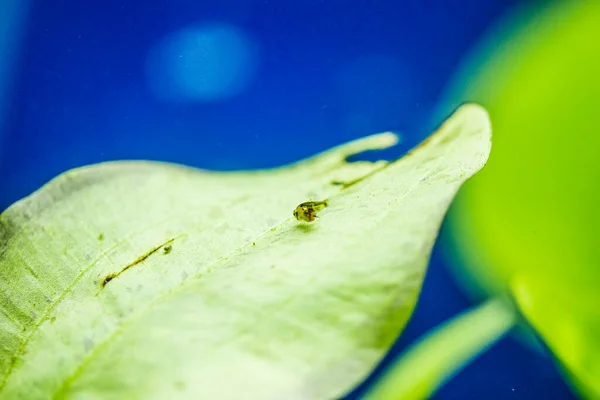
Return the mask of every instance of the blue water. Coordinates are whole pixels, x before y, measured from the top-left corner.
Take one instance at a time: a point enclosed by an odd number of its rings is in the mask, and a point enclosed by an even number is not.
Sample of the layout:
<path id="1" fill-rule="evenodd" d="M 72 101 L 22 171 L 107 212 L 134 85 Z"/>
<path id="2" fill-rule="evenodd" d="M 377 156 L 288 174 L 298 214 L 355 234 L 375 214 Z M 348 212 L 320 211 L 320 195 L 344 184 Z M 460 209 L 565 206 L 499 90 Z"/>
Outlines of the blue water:
<path id="1" fill-rule="evenodd" d="M 239 169 L 275 166 L 297 160 L 350 139 L 389 129 L 403 133 L 404 145 L 391 155 L 399 155 L 428 135 L 433 112 L 460 60 L 495 20 L 518 1 L 435 0 L 306 0 L 302 1 L 268 0 L 105 0 L 99 3 L 76 0 L 33 1 L 25 21 L 23 41 L 18 43 L 19 49 L 0 146 L 0 171 L 2 178 L 0 210 L 26 195 L 56 175 L 76 166 L 116 159 L 150 159 L 170 161 L 214 169 Z M 507 338 L 465 369 L 437 394 L 438 399 L 494 399 L 573 398 L 551 362 Z M 392 351 L 393 355 L 430 328 L 472 305 L 453 283 L 445 270 L 444 261 L 436 250 L 416 312 L 403 336 Z"/>

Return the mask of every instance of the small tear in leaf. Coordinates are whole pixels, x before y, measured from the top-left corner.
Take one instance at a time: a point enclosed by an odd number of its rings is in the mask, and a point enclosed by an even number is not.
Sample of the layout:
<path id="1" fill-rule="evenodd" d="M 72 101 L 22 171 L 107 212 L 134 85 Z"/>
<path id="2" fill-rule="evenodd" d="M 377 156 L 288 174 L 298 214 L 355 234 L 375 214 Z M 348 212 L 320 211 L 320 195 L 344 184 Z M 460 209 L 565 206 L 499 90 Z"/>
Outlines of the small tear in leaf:
<path id="1" fill-rule="evenodd" d="M 398 159 L 403 154 L 399 154 L 399 148 L 393 147 L 388 149 L 374 150 L 366 150 L 355 154 L 349 155 L 345 158 L 346 163 L 367 162 L 372 162 L 372 163 L 384 161 L 385 162 L 389 162 Z"/>

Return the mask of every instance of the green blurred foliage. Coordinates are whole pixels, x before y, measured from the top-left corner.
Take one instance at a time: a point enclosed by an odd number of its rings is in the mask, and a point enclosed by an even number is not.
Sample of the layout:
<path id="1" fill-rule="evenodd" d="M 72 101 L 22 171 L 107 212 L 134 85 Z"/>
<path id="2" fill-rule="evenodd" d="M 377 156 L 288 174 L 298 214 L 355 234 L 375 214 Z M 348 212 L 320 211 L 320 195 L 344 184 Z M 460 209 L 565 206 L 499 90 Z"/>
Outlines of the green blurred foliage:
<path id="1" fill-rule="evenodd" d="M 469 65 L 451 98 L 475 101 L 485 106 L 491 115 L 494 142 L 488 165 L 465 186 L 450 214 L 449 235 L 455 243 L 463 272 L 489 294 L 509 291 L 514 297 L 522 313 L 557 357 L 581 394 L 587 398 L 600 398 L 600 245 L 596 236 L 600 226 L 600 1 L 567 1 L 550 4 L 516 24 L 514 19 L 505 24 L 478 54 L 477 60 Z"/>

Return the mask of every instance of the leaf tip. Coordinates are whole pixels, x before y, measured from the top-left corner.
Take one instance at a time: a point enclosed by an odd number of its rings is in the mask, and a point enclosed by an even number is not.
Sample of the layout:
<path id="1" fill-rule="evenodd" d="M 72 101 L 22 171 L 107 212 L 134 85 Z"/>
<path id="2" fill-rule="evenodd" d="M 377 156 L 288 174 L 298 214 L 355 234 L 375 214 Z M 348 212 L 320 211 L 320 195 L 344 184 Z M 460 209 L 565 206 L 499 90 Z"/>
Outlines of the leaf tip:
<path id="1" fill-rule="evenodd" d="M 455 114 L 457 117 L 461 117 L 463 122 L 467 122 L 478 131 L 482 132 L 489 137 L 490 141 L 492 132 L 490 116 L 486 108 L 481 105 L 476 103 L 469 102 L 463 104 L 456 110 Z"/>

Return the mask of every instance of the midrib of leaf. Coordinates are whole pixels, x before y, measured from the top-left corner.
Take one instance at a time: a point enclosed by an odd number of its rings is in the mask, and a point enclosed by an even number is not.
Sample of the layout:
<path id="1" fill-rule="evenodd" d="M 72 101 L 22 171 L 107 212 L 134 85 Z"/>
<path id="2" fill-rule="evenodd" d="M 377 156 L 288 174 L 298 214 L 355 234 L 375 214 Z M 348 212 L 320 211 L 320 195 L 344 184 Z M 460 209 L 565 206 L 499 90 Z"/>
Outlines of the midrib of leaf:
<path id="1" fill-rule="evenodd" d="M 155 300 L 151 302 L 139 312 L 133 314 L 90 352 L 73 373 L 63 381 L 63 383 L 52 396 L 53 399 L 61 398 L 61 396 L 77 378 L 81 373 L 105 347 L 109 346 L 111 342 L 115 338 L 130 325 L 140 317 L 144 315 L 154 307 L 178 292 L 191 282 L 204 276 L 211 273 L 231 257 L 236 255 L 248 248 L 253 248 L 252 243 L 257 241 L 295 219 L 293 218 L 287 218 L 273 227 L 261 233 L 248 243 L 237 248 L 226 255 L 218 258 L 201 272 L 191 275 L 185 280 L 159 294 Z M 346 189 L 359 183 L 365 179 L 383 171 L 383 170 L 403 159 L 401 158 L 386 164 L 345 185 L 338 191 L 338 195 Z M 435 169 L 431 169 L 425 171 L 396 201 L 401 202 L 412 191 L 416 188 L 423 178 L 430 174 Z M 278 308 L 277 313 L 269 315 L 276 315 L 282 311 L 290 303 L 299 296 L 300 292 L 296 291 L 293 295 L 283 303 L 277 304 Z M 239 340 L 244 332 L 248 332 L 252 326 L 250 324 L 247 328 L 240 331 L 236 331 L 233 338 Z M 257 319 L 264 317 L 267 313 L 261 313 L 257 315 Z M 227 338 L 226 343 L 232 343 L 231 338 Z M 315 275 L 311 275 L 311 280 L 314 279 Z M 441 164 L 440 160 L 437 165 Z"/>

